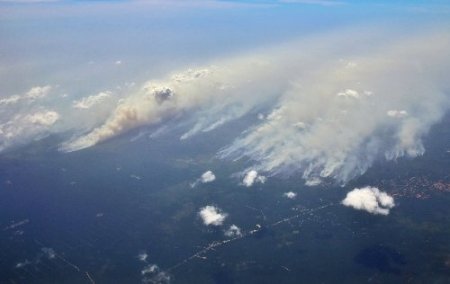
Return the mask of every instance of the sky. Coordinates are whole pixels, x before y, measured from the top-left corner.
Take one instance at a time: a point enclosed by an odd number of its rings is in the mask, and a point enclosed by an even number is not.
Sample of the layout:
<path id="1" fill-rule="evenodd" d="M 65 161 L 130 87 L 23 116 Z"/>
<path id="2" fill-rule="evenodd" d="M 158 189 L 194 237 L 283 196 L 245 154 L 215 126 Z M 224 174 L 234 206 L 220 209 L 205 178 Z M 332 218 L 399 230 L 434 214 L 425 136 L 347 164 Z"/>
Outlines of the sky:
<path id="1" fill-rule="evenodd" d="M 257 117 L 257 121 L 229 145 L 217 151 L 218 157 L 231 160 L 246 159 L 253 162 L 252 169 L 242 169 L 242 175 L 252 170 L 262 175 L 301 175 L 307 184 L 317 184 L 328 177 L 342 184 L 364 173 L 375 161 L 421 156 L 426 150 L 422 142 L 431 126 L 440 121 L 449 108 L 449 84 L 446 76 L 450 68 L 449 4 L 444 1 L 333 1 L 329 0 L 229 1 L 41 1 L 0 1 L 0 151 L 7 151 L 53 134 L 63 135 L 64 140 L 58 147 L 61 152 L 80 151 L 139 128 L 150 126 L 164 127 L 171 119 L 178 118 L 184 130 L 179 143 L 201 133 L 215 131 L 219 134 L 222 126 L 250 115 Z"/>

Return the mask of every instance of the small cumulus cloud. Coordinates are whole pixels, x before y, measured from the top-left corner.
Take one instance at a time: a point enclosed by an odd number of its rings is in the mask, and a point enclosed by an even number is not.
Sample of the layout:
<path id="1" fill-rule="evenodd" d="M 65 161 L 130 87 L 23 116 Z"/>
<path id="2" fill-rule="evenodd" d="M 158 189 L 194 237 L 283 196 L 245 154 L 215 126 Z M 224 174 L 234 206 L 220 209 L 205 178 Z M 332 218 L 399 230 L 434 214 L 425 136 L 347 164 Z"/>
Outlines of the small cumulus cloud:
<path id="1" fill-rule="evenodd" d="M 297 195 L 297 194 L 291 191 L 289 192 L 287 192 L 283 194 L 283 196 L 289 199 L 295 199 Z"/>
<path id="2" fill-rule="evenodd" d="M 213 182 L 216 178 L 215 174 L 210 170 L 209 170 L 205 172 L 196 180 L 196 181 L 190 184 L 191 188 L 197 187 L 196 186 L 200 183 L 208 183 Z"/>
<path id="3" fill-rule="evenodd" d="M 338 93 L 337 94 L 338 97 L 351 98 L 356 98 L 356 99 L 360 97 L 360 93 L 359 95 L 358 91 L 350 89 L 347 89 Z"/>
<path id="4" fill-rule="evenodd" d="M 230 237 L 238 237 L 242 236 L 242 234 L 241 229 L 237 226 L 233 224 L 224 232 L 225 236 Z"/>
<path id="5" fill-rule="evenodd" d="M 202 174 L 201 178 L 200 179 L 202 183 L 208 183 L 213 181 L 217 178 L 216 177 L 213 172 L 209 170 L 209 171 L 206 172 Z"/>
<path id="6" fill-rule="evenodd" d="M 228 215 L 229 214 L 225 213 L 220 209 L 219 208 L 214 206 L 209 205 L 200 209 L 199 214 L 204 224 L 208 226 L 211 225 L 218 226 L 222 225 Z"/>
<path id="7" fill-rule="evenodd" d="M 348 192 L 344 200 L 341 202 L 344 206 L 351 207 L 358 210 L 363 210 L 373 214 L 388 215 L 390 211 L 395 205 L 393 197 L 375 187 L 366 187 L 362 188 L 356 188 L 350 192 Z"/>
<path id="8" fill-rule="evenodd" d="M 259 173 L 255 170 L 251 170 L 247 172 L 244 177 L 242 183 L 244 186 L 249 187 L 253 186 L 255 183 L 259 183 L 264 184 L 266 180 L 266 177 L 258 174 Z"/>
<path id="9" fill-rule="evenodd" d="M 137 257 L 140 261 L 145 262 L 147 261 L 148 255 L 144 250 L 143 252 L 139 253 Z"/>
<path id="10" fill-rule="evenodd" d="M 33 100 L 35 99 L 42 98 L 48 95 L 52 88 L 50 85 L 45 85 L 47 86 L 37 86 L 32 88 L 25 94 L 25 98 Z"/>

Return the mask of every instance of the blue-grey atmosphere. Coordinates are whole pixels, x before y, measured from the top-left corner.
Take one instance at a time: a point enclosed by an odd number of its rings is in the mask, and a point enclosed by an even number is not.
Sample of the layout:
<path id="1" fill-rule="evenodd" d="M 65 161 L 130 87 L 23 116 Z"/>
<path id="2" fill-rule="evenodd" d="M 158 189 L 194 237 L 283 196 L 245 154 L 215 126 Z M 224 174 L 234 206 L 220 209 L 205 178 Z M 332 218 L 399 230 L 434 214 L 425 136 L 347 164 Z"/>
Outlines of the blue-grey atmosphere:
<path id="1" fill-rule="evenodd" d="M 450 283 L 450 19 L 450 1 L 264 0 L 259 1 L 203 0 L 93 1 L 71 0 L 0 0 L 0 283 L 214 283 Z"/>

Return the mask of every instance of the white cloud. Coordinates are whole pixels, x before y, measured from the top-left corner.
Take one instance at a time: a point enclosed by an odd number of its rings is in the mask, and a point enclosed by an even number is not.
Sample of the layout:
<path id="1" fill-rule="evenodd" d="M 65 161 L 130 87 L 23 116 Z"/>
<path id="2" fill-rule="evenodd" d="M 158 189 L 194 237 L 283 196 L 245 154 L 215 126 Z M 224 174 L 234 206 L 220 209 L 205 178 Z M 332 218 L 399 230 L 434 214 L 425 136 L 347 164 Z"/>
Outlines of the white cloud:
<path id="1" fill-rule="evenodd" d="M 155 264 L 150 264 L 148 265 L 141 270 L 141 273 L 142 275 L 151 274 L 158 272 L 160 270 L 158 266 Z"/>
<path id="2" fill-rule="evenodd" d="M 88 109 L 101 102 L 109 98 L 110 98 L 112 93 L 109 91 L 105 91 L 107 92 L 101 92 L 96 95 L 89 96 L 73 102 L 73 107 L 79 109 Z"/>
<path id="3" fill-rule="evenodd" d="M 14 95 L 9 97 L 1 99 L 0 100 L 0 105 L 9 105 L 14 104 L 18 102 L 22 99 L 22 97 L 18 95 Z"/>
<path id="4" fill-rule="evenodd" d="M 249 171 L 244 177 L 243 182 L 242 180 L 243 185 L 248 187 L 252 186 L 257 176 L 257 171 L 253 170 L 251 171 Z"/>
<path id="5" fill-rule="evenodd" d="M 283 194 L 283 196 L 289 199 L 295 199 L 297 195 L 297 194 L 291 191 L 289 192 L 287 192 Z"/>
<path id="6" fill-rule="evenodd" d="M 48 111 L 44 112 L 40 112 L 29 115 L 26 118 L 30 123 L 38 125 L 47 126 L 51 126 L 59 120 L 60 116 L 57 112 L 53 111 Z"/>
<path id="7" fill-rule="evenodd" d="M 190 184 L 191 189 L 192 188 L 196 187 L 199 183 L 208 183 L 213 182 L 216 178 L 216 177 L 212 171 L 208 170 L 202 174 L 200 178 L 199 178 L 194 182 Z"/>
<path id="8" fill-rule="evenodd" d="M 343 205 L 359 210 L 364 210 L 370 213 L 384 215 L 388 215 L 391 208 L 395 207 L 394 199 L 386 193 L 381 191 L 377 188 L 373 187 L 365 187 L 363 188 L 356 188 L 350 192 L 347 193 L 346 198 L 342 202 Z"/>
<path id="9" fill-rule="evenodd" d="M 252 187 L 255 182 L 264 184 L 266 180 L 266 177 L 264 176 L 259 175 L 257 171 L 253 170 L 251 170 L 246 173 L 242 182 L 243 185 L 247 187 Z"/>
<path id="10" fill-rule="evenodd" d="M 360 97 L 360 94 L 355 90 L 349 89 L 347 89 L 338 93 L 337 94 L 338 97 L 351 98 L 356 98 L 356 99 Z"/>
<path id="11" fill-rule="evenodd" d="M 148 254 L 146 252 L 142 252 L 138 254 L 138 259 L 143 262 L 147 262 L 146 261 L 148 257 Z"/>
<path id="12" fill-rule="evenodd" d="M 52 88 L 50 85 L 45 85 L 47 86 L 37 86 L 32 88 L 25 94 L 25 98 L 33 100 L 36 99 L 45 97 L 48 95 Z"/>
<path id="13" fill-rule="evenodd" d="M 202 183 L 208 183 L 213 181 L 217 178 L 216 177 L 212 171 L 208 171 L 204 173 L 203 173 L 200 179 Z"/>
<path id="14" fill-rule="evenodd" d="M 230 237 L 238 237 L 242 236 L 242 234 L 241 229 L 237 226 L 233 224 L 224 232 L 225 236 Z"/>
<path id="15" fill-rule="evenodd" d="M 199 214 L 202 219 L 203 223 L 208 226 L 209 225 L 219 226 L 222 225 L 228 215 L 218 208 L 214 206 L 209 205 L 200 209 Z"/>
<path id="16" fill-rule="evenodd" d="M 398 118 L 402 118 L 407 116 L 408 115 L 407 111 L 403 110 L 389 110 L 388 112 L 387 110 L 387 115 L 391 117 Z"/>
<path id="17" fill-rule="evenodd" d="M 37 86 L 33 87 L 28 91 L 24 94 L 20 95 L 12 95 L 12 96 L 1 99 L 0 100 L 0 106 L 5 105 L 13 105 L 18 103 L 22 101 L 26 101 L 31 102 L 45 97 L 49 94 L 52 89 L 52 86 L 48 85 L 44 85 L 46 86 Z"/>
<path id="18" fill-rule="evenodd" d="M 61 118 L 58 112 L 47 110 L 49 111 L 40 111 L 25 115 L 19 114 L 13 116 L 10 120 L 0 124 L 0 151 L 11 146 L 24 143 L 24 142 L 40 136 L 44 136 L 49 133 L 56 122 Z"/>

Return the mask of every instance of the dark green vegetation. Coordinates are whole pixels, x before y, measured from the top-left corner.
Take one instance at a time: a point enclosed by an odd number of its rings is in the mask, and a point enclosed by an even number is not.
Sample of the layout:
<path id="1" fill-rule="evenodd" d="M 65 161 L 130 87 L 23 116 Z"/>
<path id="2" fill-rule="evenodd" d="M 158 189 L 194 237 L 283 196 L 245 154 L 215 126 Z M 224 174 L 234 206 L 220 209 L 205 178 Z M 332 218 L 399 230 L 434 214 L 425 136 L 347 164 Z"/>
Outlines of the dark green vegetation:
<path id="1" fill-rule="evenodd" d="M 149 140 L 146 135 L 130 143 L 131 134 L 87 150 L 66 154 L 58 153 L 49 139 L 0 155 L 0 283 L 90 283 L 89 276 L 97 283 L 138 283 L 146 279 L 140 271 L 150 264 L 156 264 L 169 275 L 173 283 L 419 283 L 450 283 L 450 135 L 448 117 L 432 130 L 425 144 L 427 151 L 424 156 L 413 160 L 403 159 L 393 162 L 380 162 L 361 177 L 342 188 L 331 183 L 315 187 L 305 187 L 299 177 L 283 178 L 269 177 L 265 184 L 247 188 L 238 185 L 240 180 L 232 175 L 249 165 L 244 161 L 233 162 L 214 159 L 215 152 L 228 143 L 223 137 L 235 137 L 228 132 L 240 133 L 240 126 L 235 124 L 223 129 L 219 137 L 213 133 L 196 137 L 186 142 L 180 142 L 173 133 Z M 389 216 L 374 215 L 344 207 L 339 204 L 349 190 L 364 185 L 376 186 L 394 195 L 396 204 Z M 186 262 L 180 262 L 214 242 L 226 240 L 223 232 L 233 223 L 246 232 L 262 226 L 257 233 L 220 246 Z M 198 209 L 209 204 L 217 206 L 229 214 L 222 227 L 206 227 L 198 216 Z M 191 188 L 189 184 L 207 170 L 212 170 L 217 177 L 216 181 Z M 296 199 L 290 200 L 281 195 L 289 190 L 298 194 Z M 144 251 L 149 254 L 146 262 L 139 260 L 137 256 Z M 296 218 L 274 225 L 278 221 L 299 214 Z M 332 205 L 320 210 L 313 210 L 327 204 Z M 178 264 L 175 269 L 166 270 Z"/>

